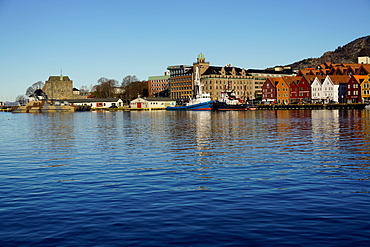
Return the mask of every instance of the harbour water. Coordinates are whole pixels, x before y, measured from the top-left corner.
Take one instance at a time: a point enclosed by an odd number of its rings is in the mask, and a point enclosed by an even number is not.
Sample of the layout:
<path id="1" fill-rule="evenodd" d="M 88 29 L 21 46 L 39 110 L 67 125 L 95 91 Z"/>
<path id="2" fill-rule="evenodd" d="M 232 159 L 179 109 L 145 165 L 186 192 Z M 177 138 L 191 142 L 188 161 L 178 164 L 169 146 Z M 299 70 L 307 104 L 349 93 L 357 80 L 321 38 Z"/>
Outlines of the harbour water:
<path id="1" fill-rule="evenodd" d="M 0 113 L 1 128 L 0 135 L 0 246 L 318 246 L 368 246 L 370 237 L 370 110 L 258 110 L 242 112 L 178 112 L 156 111 L 134 112 L 93 112 L 26 114 Z"/>

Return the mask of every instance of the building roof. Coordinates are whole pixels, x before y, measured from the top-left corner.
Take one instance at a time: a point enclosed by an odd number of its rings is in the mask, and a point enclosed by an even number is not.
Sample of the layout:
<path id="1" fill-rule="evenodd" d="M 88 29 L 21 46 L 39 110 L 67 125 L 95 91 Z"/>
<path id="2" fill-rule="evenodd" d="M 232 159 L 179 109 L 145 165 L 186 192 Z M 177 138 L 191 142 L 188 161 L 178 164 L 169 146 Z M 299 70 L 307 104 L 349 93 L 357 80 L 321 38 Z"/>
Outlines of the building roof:
<path id="1" fill-rule="evenodd" d="M 366 74 L 370 74 L 370 64 L 362 64 L 360 70 L 359 68 L 358 72 L 361 72 L 361 70 Z"/>
<path id="2" fill-rule="evenodd" d="M 120 100 L 119 98 L 87 98 L 83 99 L 66 99 L 62 101 L 68 101 L 70 103 L 83 103 L 87 102 L 85 103 L 94 102 L 116 102 Z"/>
<path id="3" fill-rule="evenodd" d="M 308 83 L 312 84 L 315 79 L 318 78 L 318 80 L 322 83 L 325 78 L 325 76 L 323 75 L 304 75 L 303 78 L 305 78 Z"/>
<path id="4" fill-rule="evenodd" d="M 148 101 L 176 101 L 176 100 L 169 98 L 153 97 L 144 97 L 143 99 L 147 100 Z"/>
<path id="5" fill-rule="evenodd" d="M 352 75 L 352 76 L 357 82 L 361 83 L 367 76 L 368 75 Z"/>
<path id="6" fill-rule="evenodd" d="M 241 73 L 243 69 L 237 67 L 225 66 L 224 67 L 220 66 L 209 66 L 206 71 L 202 74 L 202 76 L 204 75 L 221 74 L 221 70 L 224 69 L 227 76 L 228 75 L 232 75 L 232 72 L 234 68 L 237 75 L 241 75 Z"/>
<path id="7" fill-rule="evenodd" d="M 280 79 L 280 77 L 269 77 L 265 80 L 269 80 L 271 84 L 272 84 L 275 88 L 278 83 Z"/>
<path id="8" fill-rule="evenodd" d="M 350 76 L 348 75 L 329 75 L 330 80 L 336 85 L 348 83 L 348 82 L 350 78 Z"/>
<path id="9" fill-rule="evenodd" d="M 288 87 L 290 87 L 288 86 L 292 83 L 296 83 L 297 84 L 300 80 L 303 77 L 299 76 L 282 76 L 280 79 L 278 84 L 280 84 L 281 81 L 283 81 L 287 84 L 284 86 Z"/>
<path id="10" fill-rule="evenodd" d="M 265 74 L 290 74 L 288 75 L 294 74 L 294 71 L 291 69 L 285 69 L 285 68 L 281 70 L 269 69 L 249 69 L 245 71 L 250 74 L 252 73 Z"/>
<path id="11" fill-rule="evenodd" d="M 358 56 L 359 57 L 370 57 L 370 48 L 362 48 L 359 53 Z"/>
<path id="12" fill-rule="evenodd" d="M 152 76 L 148 77 L 148 81 L 153 80 L 163 80 L 168 79 L 171 77 L 168 75 L 164 75 L 162 76 Z"/>
<path id="13" fill-rule="evenodd" d="M 167 66 L 167 69 L 171 70 L 172 69 L 188 68 L 192 68 L 192 65 L 169 65 L 171 66 Z"/>
<path id="14" fill-rule="evenodd" d="M 49 81 L 59 81 L 61 80 L 66 81 L 70 81 L 70 78 L 68 76 L 64 76 L 60 75 L 62 76 L 49 76 L 48 82 Z"/>

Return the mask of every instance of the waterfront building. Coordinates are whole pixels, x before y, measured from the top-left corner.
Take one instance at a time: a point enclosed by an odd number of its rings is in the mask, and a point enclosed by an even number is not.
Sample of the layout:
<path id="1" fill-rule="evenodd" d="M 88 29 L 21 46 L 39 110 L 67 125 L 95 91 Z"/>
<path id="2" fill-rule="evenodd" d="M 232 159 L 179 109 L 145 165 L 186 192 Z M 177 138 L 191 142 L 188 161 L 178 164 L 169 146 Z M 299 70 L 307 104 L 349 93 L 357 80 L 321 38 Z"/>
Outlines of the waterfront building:
<path id="1" fill-rule="evenodd" d="M 312 100 L 314 102 L 328 102 L 351 103 L 365 101 L 369 100 L 370 88 L 369 90 L 370 84 L 366 82 L 366 78 L 370 73 L 370 64 L 334 64 L 327 62 L 318 66 L 317 69 L 312 68 L 308 68 L 298 71 L 297 76 L 299 80 L 283 78 L 276 84 L 276 98 L 275 102 L 282 104 L 301 102 L 308 102 Z M 267 102 L 274 102 L 271 88 L 274 84 L 271 78 L 265 80 L 263 87 L 263 100 Z M 349 81 L 352 75 L 353 77 L 351 83 Z"/>
<path id="2" fill-rule="evenodd" d="M 282 67 L 278 66 L 272 69 L 250 69 L 246 70 L 247 74 L 251 76 L 250 81 L 251 86 L 250 87 L 251 92 L 250 93 L 253 99 L 262 99 L 263 97 L 263 90 L 262 92 L 263 85 L 267 78 L 279 78 L 285 76 L 294 76 L 297 74 L 289 67 Z"/>
<path id="3" fill-rule="evenodd" d="M 265 82 L 262 87 L 262 98 L 263 102 L 268 103 L 276 103 L 277 101 L 277 95 L 276 86 L 280 79 L 281 78 L 267 78 Z"/>
<path id="4" fill-rule="evenodd" d="M 211 98 L 217 99 L 225 89 L 233 90 L 235 94 L 244 100 L 262 99 L 262 86 L 268 77 L 274 77 L 278 78 L 284 76 L 291 76 L 296 74 L 289 68 L 277 67 L 273 69 L 266 69 L 262 70 L 252 69 L 245 70 L 244 68 L 235 67 L 230 64 L 223 66 L 211 66 L 209 62 L 207 62 L 204 55 L 200 53 L 197 58 L 197 61 L 192 66 L 186 65 L 182 65 L 168 66 L 167 68 L 170 72 L 169 87 L 170 93 L 170 97 L 174 99 L 185 99 L 193 97 L 194 87 L 194 72 L 197 66 L 199 70 L 200 78 L 204 91 L 210 94 Z"/>
<path id="5" fill-rule="evenodd" d="M 323 102 L 327 103 L 331 103 L 329 102 L 333 101 L 334 89 L 334 84 L 331 80 L 329 76 L 326 76 L 325 80 L 323 81 L 322 88 L 322 94 L 321 94 Z"/>
<path id="6" fill-rule="evenodd" d="M 282 77 L 281 77 L 277 85 L 276 84 L 277 98 L 277 103 L 280 104 L 287 104 L 291 103 L 290 96 L 291 84 L 293 83 L 297 83 L 295 82 L 301 78 L 297 76 L 284 76 Z"/>
<path id="7" fill-rule="evenodd" d="M 84 106 L 91 106 L 92 110 L 93 109 L 114 108 L 123 106 L 123 102 L 122 99 L 116 98 L 85 98 L 81 99 L 66 99 L 62 101 L 65 104 L 69 105 Z"/>
<path id="8" fill-rule="evenodd" d="M 362 93 L 361 86 L 361 85 L 363 82 L 367 77 L 366 75 L 352 75 L 346 84 L 346 90 L 347 92 L 346 97 L 347 103 L 358 103 L 362 102 L 362 98 L 361 91 Z"/>
<path id="9" fill-rule="evenodd" d="M 148 79 L 148 96 L 151 97 L 169 97 L 169 79 L 170 77 L 169 72 L 165 72 L 165 74 L 161 76 L 150 76 Z"/>
<path id="10" fill-rule="evenodd" d="M 234 67 L 229 64 L 225 66 L 211 66 L 209 62 L 207 62 L 204 55 L 200 53 L 197 58 L 197 60 L 192 66 L 186 65 L 182 65 L 168 66 L 167 68 L 170 72 L 170 95 L 172 99 L 186 99 L 194 97 L 194 85 L 195 75 L 194 71 L 198 68 L 201 82 L 204 91 L 210 94 L 212 99 L 217 99 L 225 89 L 233 90 L 240 97 L 246 100 L 249 99 L 254 99 L 253 94 L 253 78 L 247 73 L 245 69 Z"/>
<path id="11" fill-rule="evenodd" d="M 154 109 L 152 110 L 159 109 L 164 109 L 169 106 L 175 106 L 177 101 L 169 98 L 154 97 L 156 98 L 146 97 L 138 97 L 130 102 L 130 108 L 137 109 Z"/>
<path id="12" fill-rule="evenodd" d="M 296 89 L 296 93 L 291 95 L 291 100 L 292 98 L 293 102 L 299 102 L 303 103 L 310 102 L 312 97 L 312 90 L 311 86 L 316 77 L 320 77 L 322 76 L 310 75 L 307 75 L 303 76 L 297 81 L 295 89 Z"/>
<path id="13" fill-rule="evenodd" d="M 187 99 L 192 97 L 193 95 L 193 82 L 192 77 L 193 71 L 192 66 L 188 65 L 176 65 L 172 66 L 168 66 L 167 69 L 169 72 L 170 77 L 169 78 L 169 94 L 171 99 Z"/>
<path id="14" fill-rule="evenodd" d="M 230 65 L 223 66 L 225 67 L 217 66 L 210 66 L 205 70 L 201 76 L 201 83 L 204 85 L 203 90 L 209 93 L 212 99 L 218 99 L 222 93 L 226 90 L 233 90 L 236 95 L 244 101 L 250 100 L 254 99 L 253 94 L 253 80 L 251 76 L 247 74 L 246 70 L 241 68 L 234 67 Z"/>
<path id="15" fill-rule="evenodd" d="M 298 103 L 299 101 L 297 94 L 298 96 L 298 84 L 300 80 L 303 77 L 296 77 L 290 82 L 289 87 L 289 103 Z"/>
<path id="16" fill-rule="evenodd" d="M 322 84 L 322 101 L 326 103 L 338 103 L 339 101 L 343 101 L 344 96 L 345 98 L 346 90 L 346 84 L 347 84 L 350 77 L 349 75 L 327 75 L 325 79 Z"/>
<path id="17" fill-rule="evenodd" d="M 361 85 L 361 90 L 362 102 L 370 103 L 370 74 L 368 74 L 365 79 L 361 82 L 360 87 Z"/>
<path id="18" fill-rule="evenodd" d="M 321 103 L 322 99 L 322 84 L 325 78 L 324 76 L 321 80 L 320 78 L 316 76 L 314 80 L 311 85 L 311 99 L 313 103 Z"/>

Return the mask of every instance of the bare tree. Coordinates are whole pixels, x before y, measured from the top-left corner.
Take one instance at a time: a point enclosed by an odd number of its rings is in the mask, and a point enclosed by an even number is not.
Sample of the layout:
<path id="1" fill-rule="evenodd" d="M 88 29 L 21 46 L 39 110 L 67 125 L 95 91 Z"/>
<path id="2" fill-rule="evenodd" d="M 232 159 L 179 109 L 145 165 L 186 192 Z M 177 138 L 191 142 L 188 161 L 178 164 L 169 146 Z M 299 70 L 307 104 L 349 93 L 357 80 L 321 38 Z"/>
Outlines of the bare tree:
<path id="1" fill-rule="evenodd" d="M 147 97 L 148 95 L 148 85 L 147 81 L 135 81 L 126 86 L 125 89 L 124 100 L 125 98 L 126 102 L 134 99 L 138 97 L 138 95 L 140 95 L 144 97 Z"/>
<path id="2" fill-rule="evenodd" d="M 25 95 L 18 95 L 16 98 L 16 102 L 18 102 L 22 105 L 25 105 L 26 101 L 26 99 Z"/>
<path id="3" fill-rule="evenodd" d="M 35 90 L 31 85 L 30 87 L 28 87 L 26 91 L 26 95 L 29 96 L 33 94 Z"/>
<path id="4" fill-rule="evenodd" d="M 80 95 L 86 96 L 90 93 L 91 89 L 90 91 L 87 86 L 81 86 L 80 91 Z"/>
<path id="5" fill-rule="evenodd" d="M 108 79 L 103 77 L 98 80 L 98 84 L 93 87 L 92 91 L 92 95 L 98 98 L 113 98 L 115 95 L 115 88 L 117 87 L 118 83 L 119 82 L 113 79 Z"/>
<path id="6" fill-rule="evenodd" d="M 41 81 L 39 81 L 34 83 L 33 82 L 32 86 L 28 87 L 26 91 L 26 95 L 28 96 L 32 94 L 38 89 L 42 89 L 44 85 L 45 84 Z"/>
<path id="7" fill-rule="evenodd" d="M 134 74 L 133 76 L 129 75 L 125 77 L 124 77 L 121 84 L 121 87 L 125 87 L 131 84 L 131 83 L 139 81 L 137 77 Z"/>
<path id="8" fill-rule="evenodd" d="M 39 81 L 35 83 L 31 86 L 37 89 L 42 89 L 44 85 L 45 84 L 41 81 Z"/>

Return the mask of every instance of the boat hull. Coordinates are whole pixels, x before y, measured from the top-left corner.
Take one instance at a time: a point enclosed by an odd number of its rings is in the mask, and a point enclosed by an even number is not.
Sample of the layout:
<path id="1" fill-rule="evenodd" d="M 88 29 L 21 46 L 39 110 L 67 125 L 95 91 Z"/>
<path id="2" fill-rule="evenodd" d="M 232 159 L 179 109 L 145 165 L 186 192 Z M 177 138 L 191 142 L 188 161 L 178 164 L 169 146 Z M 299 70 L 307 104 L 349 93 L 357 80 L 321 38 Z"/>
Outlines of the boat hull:
<path id="1" fill-rule="evenodd" d="M 213 110 L 218 111 L 242 111 L 253 110 L 257 109 L 255 107 L 251 107 L 251 105 L 245 104 L 241 104 L 231 105 L 224 102 L 214 102 L 213 106 Z"/>
<path id="2" fill-rule="evenodd" d="M 166 110 L 171 111 L 209 111 L 213 109 L 213 106 L 212 101 L 208 101 L 210 102 L 205 102 L 192 105 L 172 107 L 167 107 Z"/>

